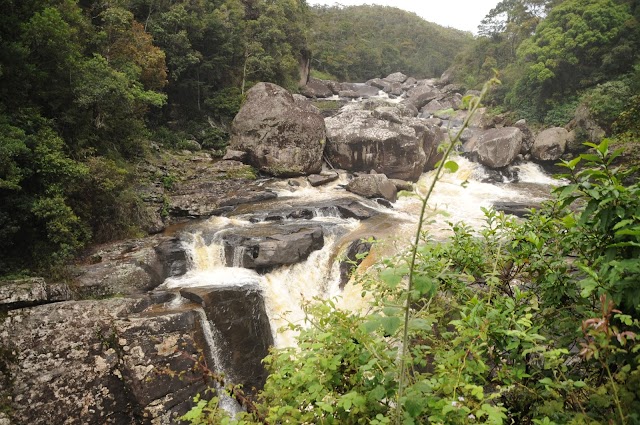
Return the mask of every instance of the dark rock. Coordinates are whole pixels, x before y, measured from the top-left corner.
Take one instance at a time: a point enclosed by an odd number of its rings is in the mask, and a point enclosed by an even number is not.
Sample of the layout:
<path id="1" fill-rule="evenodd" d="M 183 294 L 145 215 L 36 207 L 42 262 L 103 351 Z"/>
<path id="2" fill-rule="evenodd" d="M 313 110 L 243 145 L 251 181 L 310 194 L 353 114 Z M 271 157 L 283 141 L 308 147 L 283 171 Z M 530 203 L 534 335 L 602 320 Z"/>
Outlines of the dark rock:
<path id="1" fill-rule="evenodd" d="M 589 142 L 599 144 L 606 135 L 605 130 L 599 126 L 593 117 L 588 107 L 584 105 L 580 105 L 576 110 L 573 118 L 567 126 L 567 129 L 573 133 L 573 137 L 568 139 L 566 148 L 568 152 L 579 153 L 589 149 L 582 143 Z"/>
<path id="2" fill-rule="evenodd" d="M 224 234 L 223 239 L 226 260 L 228 265 L 263 270 L 278 266 L 294 264 L 303 261 L 314 251 L 322 248 L 324 242 L 323 229 L 319 226 L 309 226 L 297 225 L 273 225 L 255 226 L 251 228 L 234 230 L 233 234 Z"/>
<path id="3" fill-rule="evenodd" d="M 273 338 L 261 291 L 257 286 L 247 285 L 241 287 L 182 288 L 180 292 L 182 296 L 202 305 L 205 312 L 215 331 L 215 342 L 219 351 L 224 354 L 220 360 L 222 369 L 227 371 L 227 379 L 233 383 L 242 384 L 244 390 L 250 393 L 254 393 L 253 389 L 262 389 L 268 375 L 261 361 L 268 353 L 269 347 L 273 346 Z"/>
<path id="4" fill-rule="evenodd" d="M 155 249 L 159 256 L 160 261 L 164 264 L 165 272 L 164 274 L 168 277 L 179 276 L 185 274 L 187 271 L 187 255 L 178 238 L 171 238 L 160 243 Z"/>
<path id="5" fill-rule="evenodd" d="M 506 201 L 502 202 L 494 202 L 493 207 L 495 210 L 505 212 L 503 213 L 508 214 L 523 218 L 529 214 L 531 208 L 540 208 L 540 204 L 522 203 L 510 201 Z"/>
<path id="6" fill-rule="evenodd" d="M 381 197 L 395 203 L 397 196 L 397 190 L 395 185 L 383 174 L 377 174 L 375 175 L 364 175 L 354 178 L 346 187 L 350 192 L 369 198 L 374 198 Z"/>
<path id="7" fill-rule="evenodd" d="M 300 93 L 306 97 L 315 98 L 325 98 L 333 96 L 333 92 L 323 81 L 313 78 L 308 81 L 306 85 L 300 88 Z"/>
<path id="8" fill-rule="evenodd" d="M 343 218 L 354 218 L 362 221 L 371 218 L 379 213 L 375 210 L 365 206 L 358 202 L 353 202 L 346 204 L 341 204 L 336 206 L 339 212 Z"/>
<path id="9" fill-rule="evenodd" d="M 320 186 L 334 181 L 338 179 L 339 177 L 338 173 L 334 172 L 329 172 L 325 173 L 308 175 L 307 179 L 310 185 L 314 187 Z"/>
<path id="10" fill-rule="evenodd" d="M 234 119 L 231 132 L 230 149 L 248 152 L 249 156 L 248 162 L 259 170 L 276 176 L 289 177 L 321 172 L 322 156 L 326 137 L 323 116 L 317 113 L 313 113 L 299 107 L 290 93 L 281 87 L 270 83 L 259 83 L 247 92 L 247 99 L 240 111 Z"/>
<path id="11" fill-rule="evenodd" d="M 72 299 L 72 293 L 67 284 L 63 283 L 57 283 L 49 284 L 42 278 L 29 278 L 9 281 L 0 281 L 0 312 L 8 310 L 70 300 Z"/>
<path id="12" fill-rule="evenodd" d="M 362 263 L 365 254 L 368 254 L 373 244 L 374 238 L 370 238 L 368 239 L 363 239 L 352 241 L 344 254 L 344 258 L 340 263 L 339 269 L 340 271 L 340 289 L 343 289 L 348 282 L 354 269 Z"/>
<path id="13" fill-rule="evenodd" d="M 512 127 L 506 127 L 506 128 L 486 130 L 473 138 L 463 146 L 465 152 L 468 153 L 471 159 L 491 168 L 502 168 L 512 163 L 520 153 L 522 142 L 522 133 L 518 128 Z"/>
<path id="14" fill-rule="evenodd" d="M 393 209 L 393 205 L 392 204 L 389 200 L 382 198 L 374 198 L 375 202 L 382 206 L 391 209 Z"/>

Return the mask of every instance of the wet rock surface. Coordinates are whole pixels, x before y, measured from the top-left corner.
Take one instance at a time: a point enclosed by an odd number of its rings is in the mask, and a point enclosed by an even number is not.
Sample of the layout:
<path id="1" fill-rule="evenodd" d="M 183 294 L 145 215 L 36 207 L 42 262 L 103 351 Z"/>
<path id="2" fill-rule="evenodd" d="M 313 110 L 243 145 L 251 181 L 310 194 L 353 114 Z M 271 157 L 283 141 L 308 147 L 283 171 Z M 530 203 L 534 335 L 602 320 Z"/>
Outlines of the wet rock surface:
<path id="1" fill-rule="evenodd" d="M 396 185 L 383 174 L 373 174 L 371 175 L 364 175 L 356 177 L 346 186 L 347 190 L 353 193 L 369 198 L 382 198 L 394 203 L 397 198 L 397 190 Z"/>
<path id="2" fill-rule="evenodd" d="M 519 128 L 512 127 L 510 128 L 504 128 L 487 130 L 474 137 L 464 145 L 464 151 L 473 159 L 490 168 L 501 168 L 511 164 L 521 152 L 523 135 Z"/>
<path id="3" fill-rule="evenodd" d="M 283 265 L 295 264 L 307 258 L 311 252 L 322 248 L 324 243 L 323 230 L 321 226 L 291 224 L 273 225 L 263 224 L 226 234 L 222 237 L 227 265 L 252 269 L 266 269 Z"/>
<path id="4" fill-rule="evenodd" d="M 201 305 L 216 332 L 217 349 L 224 354 L 221 360 L 223 369 L 231 372 L 228 377 L 229 381 L 243 385 L 243 389 L 250 393 L 262 388 L 267 377 L 267 373 L 261 361 L 268 353 L 269 348 L 273 345 L 273 337 L 262 294 L 257 286 L 248 285 L 240 287 L 221 287 L 185 288 L 180 291 L 182 296 Z"/>

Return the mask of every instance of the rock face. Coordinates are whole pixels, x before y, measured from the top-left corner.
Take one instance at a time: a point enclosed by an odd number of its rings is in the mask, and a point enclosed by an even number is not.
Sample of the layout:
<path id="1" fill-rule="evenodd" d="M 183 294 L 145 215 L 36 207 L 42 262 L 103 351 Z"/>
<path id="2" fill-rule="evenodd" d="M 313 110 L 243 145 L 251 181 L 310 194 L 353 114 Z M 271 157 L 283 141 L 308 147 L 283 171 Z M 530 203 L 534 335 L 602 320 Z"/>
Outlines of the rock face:
<path id="1" fill-rule="evenodd" d="M 15 424 L 49 424 L 64 420 L 65 424 L 124 424 L 141 423 L 172 424 L 192 406 L 191 398 L 205 387 L 200 375 L 191 371 L 193 364 L 189 356 L 196 358 L 201 350 L 205 349 L 204 338 L 197 315 L 192 311 L 173 312 L 152 315 L 140 313 L 149 303 L 144 299 L 111 299 L 113 300 L 65 302 L 11 311 L 0 327 L 0 342 L 13 356 L 3 355 L 3 383 L 10 383 L 2 388 L 3 401 L 11 396 L 10 416 Z M 183 374 L 184 378 L 166 373 L 170 370 Z"/>
<path id="2" fill-rule="evenodd" d="M 397 198 L 397 192 L 396 185 L 383 174 L 374 174 L 370 175 L 364 175 L 356 177 L 347 185 L 346 189 L 353 193 L 369 198 L 383 198 L 391 202 L 395 202 Z"/>
<path id="3" fill-rule="evenodd" d="M 390 177 L 406 180 L 416 181 L 422 173 L 427 159 L 423 147 L 423 141 L 412 127 L 397 122 L 400 117 L 389 112 L 378 113 L 376 117 L 372 111 L 360 110 L 344 110 L 339 114 L 326 120 L 328 140 L 326 154 L 330 163 L 337 167 L 351 171 L 365 171 L 374 170 L 379 173 L 383 173 Z"/>
<path id="4" fill-rule="evenodd" d="M 490 168 L 500 168 L 511 164 L 521 151 L 523 134 L 518 128 L 510 127 L 497 129 L 491 129 L 481 133 L 473 138 L 463 146 L 465 152 L 474 160 Z"/>
<path id="5" fill-rule="evenodd" d="M 171 238 L 157 236 L 141 240 L 131 240 L 99 246 L 92 249 L 85 259 L 83 264 L 76 266 L 72 287 L 75 299 L 90 298 L 100 298 L 117 295 L 139 294 L 157 287 L 169 276 L 176 276 L 186 272 L 186 258 L 179 245 L 178 241 Z"/>
<path id="6" fill-rule="evenodd" d="M 257 286 L 248 285 L 240 287 L 185 288 L 181 290 L 181 296 L 201 304 L 215 331 L 215 342 L 219 351 L 226 354 L 220 360 L 223 369 L 229 371 L 227 377 L 230 382 L 242 384 L 245 391 L 250 392 L 254 389 L 261 389 L 264 385 L 267 373 L 261 361 L 268 353 L 269 347 L 273 346 L 273 338 L 262 294 Z"/>
<path id="7" fill-rule="evenodd" d="M 589 108 L 581 104 L 576 110 L 573 120 L 568 124 L 567 129 L 574 133 L 574 137 L 569 139 L 566 147 L 569 152 L 580 152 L 586 150 L 586 147 L 582 144 L 585 142 L 589 142 L 599 144 L 606 135 L 606 132 L 597 123 L 590 113 Z"/>
<path id="8" fill-rule="evenodd" d="M 51 303 L 70 300 L 72 299 L 72 293 L 67 284 L 61 283 L 48 284 L 43 278 L 31 278 L 9 281 L 0 281 L 0 311 Z"/>
<path id="9" fill-rule="evenodd" d="M 311 78 L 305 86 L 301 87 L 300 91 L 303 95 L 307 97 L 320 98 L 324 98 L 331 97 L 333 94 L 332 90 L 322 81 L 317 79 Z"/>
<path id="10" fill-rule="evenodd" d="M 320 172 L 326 135 L 322 116 L 299 107 L 290 93 L 283 88 L 271 83 L 259 83 L 247 92 L 247 100 L 232 123 L 230 149 L 248 153 L 248 162 L 261 171 L 277 176 L 298 176 Z"/>
<path id="11" fill-rule="evenodd" d="M 369 240 L 363 239 L 356 240 L 350 243 L 344 254 L 345 259 L 341 261 L 339 269 L 340 271 L 340 288 L 343 289 L 348 282 L 354 269 L 356 269 L 358 265 L 362 263 L 363 258 L 359 256 L 367 253 L 370 251 L 373 244 L 372 240 L 376 240 L 370 238 Z"/>
<path id="12" fill-rule="evenodd" d="M 320 226 L 292 225 L 265 225 L 256 226 L 245 231 L 236 231 L 232 234 L 223 235 L 223 242 L 225 249 L 226 262 L 230 266 L 242 267 L 254 269 L 264 269 L 282 265 L 294 264 L 304 260 L 315 250 L 321 249 L 324 244 L 323 230 Z"/>
<path id="13" fill-rule="evenodd" d="M 315 187 L 329 183 L 338 180 L 339 176 L 337 172 L 327 172 L 325 173 L 309 175 L 307 179 L 311 186 Z"/>
<path id="14" fill-rule="evenodd" d="M 537 160 L 544 161 L 554 161 L 559 159 L 564 153 L 566 149 L 569 133 L 566 129 L 559 127 L 552 127 L 543 131 L 537 136 L 531 149 L 532 157 Z"/>

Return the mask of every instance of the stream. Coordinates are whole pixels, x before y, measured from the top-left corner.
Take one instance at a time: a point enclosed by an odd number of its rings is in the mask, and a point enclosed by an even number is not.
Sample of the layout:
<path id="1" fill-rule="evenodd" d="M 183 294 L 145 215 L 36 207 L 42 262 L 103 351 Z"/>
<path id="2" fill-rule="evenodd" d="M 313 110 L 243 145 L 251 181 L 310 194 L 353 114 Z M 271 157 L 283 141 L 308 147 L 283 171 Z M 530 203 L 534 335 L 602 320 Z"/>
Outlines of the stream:
<path id="1" fill-rule="evenodd" d="M 342 173 L 336 182 L 316 188 L 310 186 L 304 178 L 278 181 L 273 188 L 278 194 L 277 199 L 245 206 L 230 217 L 213 217 L 183 229 L 179 236 L 188 258 L 188 271 L 185 275 L 167 279 L 159 289 L 174 291 L 184 288 L 205 287 L 258 286 L 263 295 L 275 346 L 282 347 L 295 345 L 295 332 L 281 329 L 289 323 L 303 324 L 304 320 L 303 303 L 316 298 L 326 299 L 338 297 L 338 305 L 348 309 L 357 306 L 360 292 L 352 283 L 341 289 L 340 262 L 346 249 L 353 241 L 374 237 L 380 242 L 376 246 L 377 255 L 391 255 L 407 247 L 416 229 L 421 204 L 418 198 L 404 195 L 390 208 L 349 193 L 342 187 L 347 181 L 347 173 Z M 437 184 L 429 204 L 427 229 L 434 239 L 445 239 L 450 233 L 447 222 L 463 221 L 477 229 L 484 223 L 484 216 L 481 207 L 489 208 L 499 202 L 520 203 L 524 205 L 535 205 L 548 198 L 551 186 L 558 183 L 534 163 L 524 163 L 510 167 L 518 176 L 518 182 L 497 183 L 482 183 L 486 178 L 484 167 L 459 156 L 457 173 L 445 173 Z M 316 226 L 322 229 L 324 241 L 322 248 L 312 251 L 304 261 L 296 264 L 279 266 L 262 271 L 241 267 L 246 248 L 242 246 L 233 247 L 232 256 L 224 239 L 238 233 L 261 234 L 265 229 L 295 224 Z M 345 218 L 335 205 L 346 202 L 357 203 L 372 214 L 368 219 Z M 430 172 L 424 174 L 415 186 L 417 191 L 424 193 L 435 172 Z"/>

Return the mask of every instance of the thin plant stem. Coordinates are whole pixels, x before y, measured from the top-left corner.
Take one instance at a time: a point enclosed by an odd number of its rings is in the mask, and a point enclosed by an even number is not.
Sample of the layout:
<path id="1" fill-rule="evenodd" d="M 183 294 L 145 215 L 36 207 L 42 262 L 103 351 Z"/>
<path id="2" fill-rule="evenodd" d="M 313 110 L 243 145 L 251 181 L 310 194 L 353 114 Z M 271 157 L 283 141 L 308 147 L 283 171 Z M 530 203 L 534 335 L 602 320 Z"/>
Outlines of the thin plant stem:
<path id="1" fill-rule="evenodd" d="M 463 123 L 462 127 L 456 134 L 447 147 L 440 161 L 435 174 L 428 189 L 427 193 L 422 202 L 418 225 L 411 251 L 409 271 L 409 279 L 406 291 L 406 298 L 404 308 L 404 318 L 402 344 L 400 360 L 400 370 L 396 403 L 396 425 L 402 424 L 402 401 L 406 384 L 406 373 L 408 352 L 408 336 L 410 315 L 411 295 L 413 287 L 418 246 L 421 238 L 425 215 L 427 206 L 436 184 L 440 177 L 447 161 L 460 139 L 462 133 L 468 126 L 471 119 L 479 107 L 481 100 L 489 89 L 491 85 L 498 81 L 494 78 L 485 84 L 480 96 L 471 100 L 469 112 Z"/>

